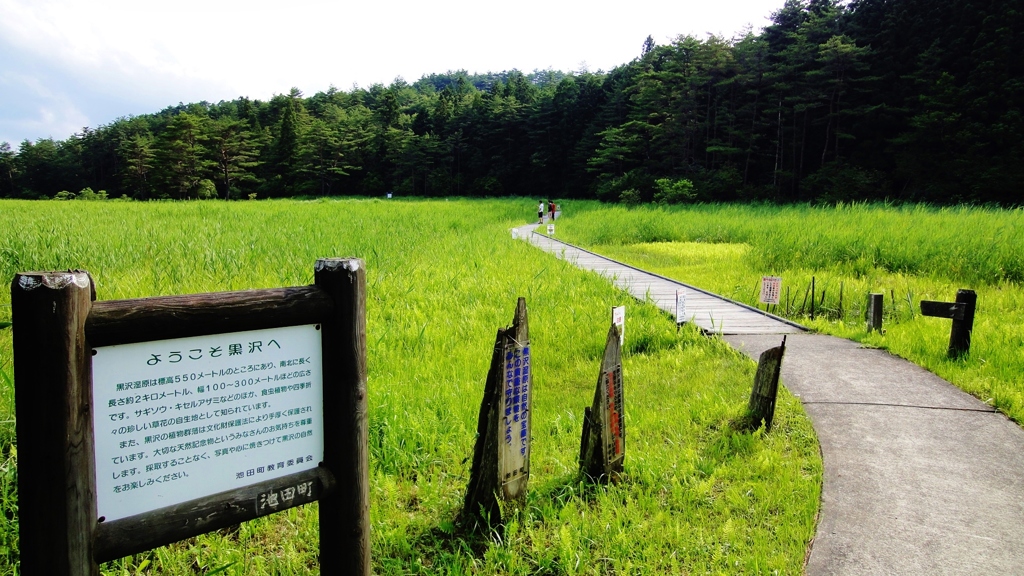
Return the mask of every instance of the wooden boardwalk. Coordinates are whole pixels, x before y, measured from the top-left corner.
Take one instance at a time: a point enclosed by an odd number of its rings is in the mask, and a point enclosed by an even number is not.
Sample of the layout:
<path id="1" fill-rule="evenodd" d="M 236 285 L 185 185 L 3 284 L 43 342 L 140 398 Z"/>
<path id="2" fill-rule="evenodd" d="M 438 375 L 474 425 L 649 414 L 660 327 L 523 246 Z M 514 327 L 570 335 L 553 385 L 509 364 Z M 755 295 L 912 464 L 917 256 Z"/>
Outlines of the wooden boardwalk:
<path id="1" fill-rule="evenodd" d="M 545 251 L 570 262 L 583 269 L 593 271 L 605 277 L 637 299 L 643 301 L 649 300 L 671 315 L 675 316 L 676 290 L 685 290 L 685 321 L 694 323 L 706 333 L 729 335 L 758 334 L 785 334 L 806 332 L 805 328 L 795 323 L 689 285 L 644 271 L 535 232 L 537 223 L 516 228 L 516 235 Z"/>

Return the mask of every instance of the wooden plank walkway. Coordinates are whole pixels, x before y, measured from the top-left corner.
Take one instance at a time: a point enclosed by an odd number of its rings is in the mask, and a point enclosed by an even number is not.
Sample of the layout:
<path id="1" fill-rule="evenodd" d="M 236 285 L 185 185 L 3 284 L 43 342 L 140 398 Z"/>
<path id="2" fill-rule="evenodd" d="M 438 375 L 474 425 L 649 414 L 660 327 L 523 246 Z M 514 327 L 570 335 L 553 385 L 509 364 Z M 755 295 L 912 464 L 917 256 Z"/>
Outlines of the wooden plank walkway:
<path id="1" fill-rule="evenodd" d="M 685 321 L 694 323 L 706 333 L 729 335 L 758 334 L 785 334 L 806 332 L 805 328 L 795 323 L 689 285 L 644 271 L 535 232 L 537 223 L 516 228 L 516 235 L 544 251 L 570 262 L 583 269 L 593 271 L 605 277 L 637 299 L 643 301 L 649 300 L 674 317 L 677 290 L 685 290 Z"/>

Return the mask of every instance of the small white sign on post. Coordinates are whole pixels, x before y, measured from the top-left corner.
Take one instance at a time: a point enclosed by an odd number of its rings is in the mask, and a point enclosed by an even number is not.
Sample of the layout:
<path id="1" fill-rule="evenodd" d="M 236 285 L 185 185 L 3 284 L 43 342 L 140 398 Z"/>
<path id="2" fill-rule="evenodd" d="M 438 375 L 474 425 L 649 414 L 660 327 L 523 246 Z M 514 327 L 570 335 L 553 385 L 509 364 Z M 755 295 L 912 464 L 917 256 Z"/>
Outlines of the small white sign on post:
<path id="1" fill-rule="evenodd" d="M 555 231 L 555 225 L 553 224 L 548 224 L 547 227 L 547 231 L 548 235 L 554 235 Z"/>
<path id="2" fill-rule="evenodd" d="M 675 316 L 677 324 L 683 324 L 686 320 L 686 314 L 685 307 L 686 295 L 685 290 L 676 290 L 676 299 Z"/>
<path id="3" fill-rule="evenodd" d="M 763 276 L 760 297 L 760 302 L 766 304 L 779 304 L 780 300 L 781 286 L 781 277 L 773 276 Z"/>
<path id="4" fill-rule="evenodd" d="M 514 227 L 511 231 L 512 239 L 517 240 L 519 239 L 519 230 L 515 228 Z"/>
<path id="5" fill-rule="evenodd" d="M 625 311 L 625 306 L 612 307 L 612 321 L 618 328 L 620 339 L 620 346 L 624 345 L 624 333 Z"/>
<path id="6" fill-rule="evenodd" d="M 110 521 L 315 468 L 324 457 L 323 410 L 323 380 L 321 334 L 318 325 L 296 326 L 100 347 L 94 348 L 93 373 L 95 460 L 98 515 Z"/>

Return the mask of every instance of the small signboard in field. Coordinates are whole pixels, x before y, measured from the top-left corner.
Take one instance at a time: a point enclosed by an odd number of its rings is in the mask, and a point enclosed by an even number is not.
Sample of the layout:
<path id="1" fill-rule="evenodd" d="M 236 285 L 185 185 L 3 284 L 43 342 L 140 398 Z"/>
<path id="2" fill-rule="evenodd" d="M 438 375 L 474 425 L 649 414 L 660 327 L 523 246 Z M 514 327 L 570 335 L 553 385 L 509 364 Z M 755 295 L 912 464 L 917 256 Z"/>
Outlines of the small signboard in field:
<path id="1" fill-rule="evenodd" d="M 676 323 L 679 324 L 685 323 L 686 319 L 686 312 L 685 308 L 686 300 L 686 294 L 685 290 L 680 289 L 676 291 L 676 300 L 675 315 Z"/>
<path id="2" fill-rule="evenodd" d="M 760 302 L 766 304 L 779 304 L 781 291 L 781 277 L 773 276 L 763 276 L 760 297 Z"/>
<path id="3" fill-rule="evenodd" d="M 616 326 L 618 330 L 620 346 L 624 345 L 624 334 L 625 310 L 625 306 L 612 307 L 612 323 Z"/>

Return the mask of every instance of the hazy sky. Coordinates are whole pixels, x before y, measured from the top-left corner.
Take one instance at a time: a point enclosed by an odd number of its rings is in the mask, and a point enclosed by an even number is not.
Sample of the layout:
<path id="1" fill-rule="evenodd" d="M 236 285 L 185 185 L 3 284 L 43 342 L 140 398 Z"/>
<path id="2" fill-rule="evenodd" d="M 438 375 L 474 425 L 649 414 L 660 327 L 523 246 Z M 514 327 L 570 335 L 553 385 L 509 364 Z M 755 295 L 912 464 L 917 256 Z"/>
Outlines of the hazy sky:
<path id="1" fill-rule="evenodd" d="M 15 149 L 22 140 L 49 137 L 64 139 L 86 126 L 95 127 L 127 115 L 150 113 L 180 102 L 229 100 L 241 96 L 264 100 L 297 87 L 309 96 L 332 85 L 346 91 L 354 85 L 388 84 L 399 75 L 411 83 L 425 74 L 463 69 L 472 73 L 513 69 L 606 70 L 637 57 L 648 34 L 660 45 L 687 33 L 703 39 L 709 32 L 731 38 L 750 26 L 758 31 L 784 0 L 638 0 L 633 2 L 530 0 L 503 3 L 459 0 L 329 2 L 314 0 L 291 0 L 268 5 L 249 0 L 0 0 L 0 141 L 8 141 Z"/>

